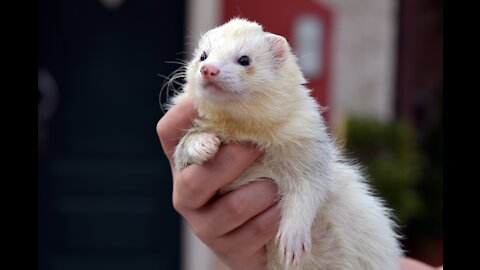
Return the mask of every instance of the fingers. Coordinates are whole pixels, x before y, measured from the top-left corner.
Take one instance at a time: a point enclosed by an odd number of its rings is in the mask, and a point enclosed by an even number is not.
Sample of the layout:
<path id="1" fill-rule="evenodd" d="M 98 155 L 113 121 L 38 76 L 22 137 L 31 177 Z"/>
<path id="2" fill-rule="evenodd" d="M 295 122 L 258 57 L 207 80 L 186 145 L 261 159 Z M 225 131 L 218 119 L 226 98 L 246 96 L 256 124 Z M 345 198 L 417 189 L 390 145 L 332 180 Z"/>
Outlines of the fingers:
<path id="1" fill-rule="evenodd" d="M 201 210 L 192 211 L 184 216 L 196 235 L 214 251 L 218 255 L 226 260 L 230 260 L 231 266 L 235 261 L 246 262 L 242 259 L 252 258 L 255 254 L 264 256 L 265 252 L 264 245 L 274 238 L 278 230 L 280 219 L 280 209 L 274 205 L 277 193 L 277 189 L 274 183 L 269 180 L 262 181 L 254 182 L 240 188 L 224 195 Z M 240 203 L 242 205 L 230 206 L 226 206 L 232 204 Z"/>
<path id="2" fill-rule="evenodd" d="M 407 257 L 403 257 L 401 262 L 402 268 L 404 270 L 434 270 L 434 268 L 422 262 L 412 258 Z"/>
<path id="3" fill-rule="evenodd" d="M 181 213 L 199 208 L 206 204 L 213 196 L 217 191 L 238 177 L 261 153 L 259 149 L 251 145 L 245 144 L 234 143 L 221 146 L 219 150 L 214 158 L 200 165 L 196 164 L 192 164 L 176 174 L 174 182 L 173 202 L 176 210 Z"/>
<path id="4" fill-rule="evenodd" d="M 223 252 L 226 254 L 235 254 L 235 256 L 247 258 L 256 252 L 264 248 L 267 243 L 274 238 L 278 230 L 281 217 L 279 206 L 275 205 L 252 219 L 237 229 L 221 237 L 211 244 L 212 247 L 219 252 Z"/>
<path id="5" fill-rule="evenodd" d="M 275 202 L 277 190 L 272 181 L 258 181 L 237 189 L 212 200 L 217 191 L 239 177 L 244 170 L 261 155 L 262 151 L 252 144 L 242 143 L 233 143 L 226 145 L 222 145 L 214 157 L 200 165 L 193 164 L 178 172 L 174 169 L 174 162 L 172 156 L 180 139 L 191 126 L 193 119 L 197 116 L 192 101 L 184 100 L 170 109 L 157 124 L 157 131 L 163 149 L 170 163 L 174 177 L 173 204 L 175 208 L 187 221 L 197 236 L 218 254 L 223 254 L 224 261 L 241 269 L 262 269 L 265 264 L 265 244 L 275 236 L 280 218 L 280 211 L 276 206 L 272 206 Z M 235 259 L 244 256 L 243 259 Z"/>
<path id="6" fill-rule="evenodd" d="M 277 196 L 277 189 L 272 180 L 263 180 L 251 183 L 241 188 L 228 193 L 219 198 L 218 200 L 199 210 L 199 215 L 200 219 L 195 222 L 201 224 L 200 228 L 202 236 L 216 238 L 232 231 L 246 222 L 253 217 L 264 211 L 274 204 Z"/>
<path id="7" fill-rule="evenodd" d="M 246 257 L 240 257 L 225 255 L 221 253 L 215 253 L 225 264 L 229 266 L 229 269 L 244 270 L 265 270 L 267 262 L 266 249 L 267 248 L 263 247 L 261 249 L 252 254 L 250 254 Z"/>
<path id="8" fill-rule="evenodd" d="M 171 108 L 160 120 L 157 124 L 156 129 L 158 135 L 160 139 L 162 147 L 169 160 L 171 165 L 173 165 L 172 155 L 178 142 L 185 132 L 191 125 L 193 120 L 196 115 L 196 111 L 193 104 L 190 100 L 184 100 Z"/>

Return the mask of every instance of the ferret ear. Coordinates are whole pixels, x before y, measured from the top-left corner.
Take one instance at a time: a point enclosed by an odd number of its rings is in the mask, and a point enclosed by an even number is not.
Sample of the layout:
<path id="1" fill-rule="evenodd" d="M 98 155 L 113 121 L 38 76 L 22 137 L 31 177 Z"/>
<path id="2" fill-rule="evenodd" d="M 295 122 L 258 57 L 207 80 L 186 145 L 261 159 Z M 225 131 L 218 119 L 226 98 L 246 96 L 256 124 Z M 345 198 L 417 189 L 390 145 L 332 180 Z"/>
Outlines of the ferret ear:
<path id="1" fill-rule="evenodd" d="M 287 40 L 282 36 L 270 33 L 267 33 L 266 37 L 268 45 L 269 43 L 270 49 L 270 50 L 273 54 L 274 58 L 277 63 L 281 63 L 286 59 L 289 48 L 290 50 Z"/>

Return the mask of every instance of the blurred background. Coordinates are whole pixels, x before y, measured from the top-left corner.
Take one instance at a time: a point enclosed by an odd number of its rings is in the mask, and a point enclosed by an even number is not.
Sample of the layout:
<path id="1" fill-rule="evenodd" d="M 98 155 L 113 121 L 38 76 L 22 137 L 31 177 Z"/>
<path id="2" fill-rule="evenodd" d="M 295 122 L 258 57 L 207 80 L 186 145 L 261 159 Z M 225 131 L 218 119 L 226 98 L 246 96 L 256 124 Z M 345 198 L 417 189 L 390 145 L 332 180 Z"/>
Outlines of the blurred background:
<path id="1" fill-rule="evenodd" d="M 261 23 L 266 30 L 285 36 L 291 45 L 319 103 L 329 109 L 325 115 L 333 133 L 348 156 L 364 164 L 373 186 L 393 209 L 404 237 L 403 244 L 407 255 L 435 266 L 443 264 L 443 0 L 263 0 L 170 0 L 37 0 L 38 117 L 38 265 L 41 270 L 60 269 L 170 269 L 201 270 L 225 268 L 185 225 L 171 205 L 171 174 L 155 131 L 156 123 L 162 116 L 158 95 L 165 80 L 159 75 L 167 76 L 180 66 L 168 61 L 188 60 L 201 34 L 235 16 L 242 16 Z"/>

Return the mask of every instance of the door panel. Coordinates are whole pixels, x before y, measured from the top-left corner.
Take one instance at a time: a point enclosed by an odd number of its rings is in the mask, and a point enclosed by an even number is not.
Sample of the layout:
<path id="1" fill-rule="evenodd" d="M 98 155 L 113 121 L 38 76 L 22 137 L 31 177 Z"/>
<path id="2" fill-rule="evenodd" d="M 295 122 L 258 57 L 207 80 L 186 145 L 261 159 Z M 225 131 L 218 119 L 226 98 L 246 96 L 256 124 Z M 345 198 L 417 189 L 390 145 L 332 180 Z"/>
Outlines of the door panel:
<path id="1" fill-rule="evenodd" d="M 51 116 L 39 124 L 38 209 L 38 235 L 39 269 L 179 269 L 180 219 L 171 205 L 172 182 L 168 162 L 164 156 L 155 129 L 156 123 L 162 117 L 158 96 L 163 80 L 158 74 L 167 75 L 177 67 L 164 62 L 177 58 L 179 52 L 184 51 L 184 1 L 129 0 L 119 1 L 69 0 L 38 0 L 37 38 L 38 68 L 50 76 L 57 91 L 48 91 L 48 86 L 39 86 L 39 104 L 52 98 L 57 100 Z M 117 7 L 111 8 L 116 2 L 122 3 Z"/>

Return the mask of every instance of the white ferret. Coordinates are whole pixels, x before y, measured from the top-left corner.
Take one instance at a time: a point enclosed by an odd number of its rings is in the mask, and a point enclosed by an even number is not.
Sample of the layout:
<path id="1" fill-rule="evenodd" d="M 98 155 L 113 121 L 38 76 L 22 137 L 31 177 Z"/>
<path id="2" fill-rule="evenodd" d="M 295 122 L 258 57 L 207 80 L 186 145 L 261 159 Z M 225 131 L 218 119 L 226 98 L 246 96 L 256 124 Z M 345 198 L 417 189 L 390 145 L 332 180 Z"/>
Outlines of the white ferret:
<path id="1" fill-rule="evenodd" d="M 354 269 L 399 270 L 402 253 L 389 209 L 384 206 L 381 200 L 373 195 L 358 168 L 342 158 L 334 142 L 328 134 L 319 106 L 304 85 L 306 82 L 288 43 L 284 37 L 263 31 L 262 25 L 236 17 L 223 25 L 208 31 L 201 39 L 194 58 L 186 68 L 186 82 L 181 92 L 173 98 L 173 105 L 185 98 L 192 99 L 199 114 L 192 127 L 182 138 L 175 150 L 174 157 L 177 171 L 193 163 L 199 164 L 213 157 L 221 144 L 236 141 L 253 142 L 265 152 L 233 182 L 220 192 L 226 192 L 260 178 L 268 177 L 274 180 L 279 189 L 278 200 L 281 211 L 280 227 L 276 237 L 267 246 L 267 269 Z"/>

